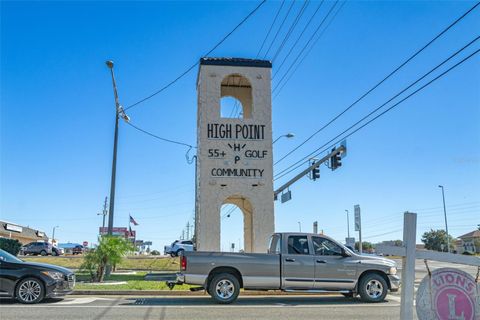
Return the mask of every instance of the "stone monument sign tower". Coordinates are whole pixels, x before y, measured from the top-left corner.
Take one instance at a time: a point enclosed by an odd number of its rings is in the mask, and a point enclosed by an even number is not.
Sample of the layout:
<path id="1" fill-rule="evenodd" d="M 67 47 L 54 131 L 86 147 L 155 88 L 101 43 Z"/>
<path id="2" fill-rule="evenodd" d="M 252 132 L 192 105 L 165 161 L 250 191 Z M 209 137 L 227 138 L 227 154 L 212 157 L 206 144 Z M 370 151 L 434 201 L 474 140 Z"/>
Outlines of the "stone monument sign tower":
<path id="1" fill-rule="evenodd" d="M 198 251 L 220 251 L 220 226 L 221 222 L 220 211 L 223 204 L 233 204 L 239 207 L 243 214 L 244 226 L 244 248 L 246 252 L 266 252 L 268 238 L 274 231 L 274 211 L 272 147 L 271 84 L 271 61 L 234 58 L 201 58 L 197 84 L 198 95 L 197 142 L 198 149 L 197 153 L 196 242 Z M 241 109 L 242 118 L 227 118 L 221 116 L 221 102 L 222 97 L 232 97 L 238 100 L 238 104 Z"/>

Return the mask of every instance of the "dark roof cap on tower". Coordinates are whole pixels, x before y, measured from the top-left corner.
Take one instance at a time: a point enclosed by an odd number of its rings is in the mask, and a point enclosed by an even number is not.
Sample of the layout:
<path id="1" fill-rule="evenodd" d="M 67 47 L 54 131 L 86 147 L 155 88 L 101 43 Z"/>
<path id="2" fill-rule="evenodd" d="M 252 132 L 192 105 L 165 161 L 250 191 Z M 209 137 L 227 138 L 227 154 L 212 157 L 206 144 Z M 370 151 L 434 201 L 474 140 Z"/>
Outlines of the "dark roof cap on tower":
<path id="1" fill-rule="evenodd" d="M 267 60 L 252 59 L 240 58 L 221 58 L 205 57 L 200 59 L 200 65 L 210 65 L 229 66 L 252 67 L 269 68 L 273 67 L 271 61 Z"/>

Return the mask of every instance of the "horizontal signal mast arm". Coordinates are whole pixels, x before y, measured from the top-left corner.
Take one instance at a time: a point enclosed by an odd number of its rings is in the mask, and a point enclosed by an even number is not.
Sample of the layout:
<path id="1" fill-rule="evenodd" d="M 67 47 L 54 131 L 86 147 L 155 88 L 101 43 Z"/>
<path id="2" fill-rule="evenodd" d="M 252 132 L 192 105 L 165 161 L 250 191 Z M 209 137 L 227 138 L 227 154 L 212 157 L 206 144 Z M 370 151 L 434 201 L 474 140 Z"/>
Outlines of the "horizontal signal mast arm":
<path id="1" fill-rule="evenodd" d="M 314 169 L 318 167 L 324 162 L 331 158 L 333 156 L 337 154 L 342 153 L 346 150 L 344 145 L 342 145 L 336 149 L 332 152 L 328 154 L 300 173 L 283 185 L 276 190 L 274 192 L 274 197 L 277 197 L 277 195 L 289 187 L 294 183 L 310 172 Z"/>

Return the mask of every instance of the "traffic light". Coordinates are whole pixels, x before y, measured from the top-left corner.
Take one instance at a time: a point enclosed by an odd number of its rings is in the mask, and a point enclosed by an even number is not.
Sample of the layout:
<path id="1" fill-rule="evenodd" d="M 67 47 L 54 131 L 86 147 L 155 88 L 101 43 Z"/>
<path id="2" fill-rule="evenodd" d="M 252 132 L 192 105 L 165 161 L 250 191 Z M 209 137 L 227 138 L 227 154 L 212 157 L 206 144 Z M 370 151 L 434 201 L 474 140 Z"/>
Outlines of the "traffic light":
<path id="1" fill-rule="evenodd" d="M 319 167 L 314 167 L 316 168 L 312 169 L 312 178 L 315 182 L 315 180 L 320 178 L 320 171 Z M 316 163 L 314 162 L 313 162 L 312 165 Z"/>
<path id="2" fill-rule="evenodd" d="M 330 161 L 330 168 L 333 170 L 337 169 L 338 167 L 342 166 L 341 160 L 341 156 L 340 153 L 336 153 L 336 154 L 331 156 Z M 331 152 L 335 152 L 336 148 L 334 147 L 331 151 Z"/>

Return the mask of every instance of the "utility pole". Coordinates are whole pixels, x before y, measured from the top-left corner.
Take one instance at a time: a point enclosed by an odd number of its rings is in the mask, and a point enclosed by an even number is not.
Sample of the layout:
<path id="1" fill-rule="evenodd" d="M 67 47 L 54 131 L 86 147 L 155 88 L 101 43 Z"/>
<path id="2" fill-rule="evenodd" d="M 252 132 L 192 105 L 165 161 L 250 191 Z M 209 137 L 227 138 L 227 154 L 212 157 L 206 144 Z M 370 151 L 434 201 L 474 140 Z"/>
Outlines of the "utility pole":
<path id="1" fill-rule="evenodd" d="M 113 149 L 112 172 L 111 176 L 110 199 L 109 213 L 108 224 L 108 235 L 112 235 L 112 232 L 114 220 L 114 211 L 115 195 L 116 173 L 117 152 L 118 136 L 118 126 L 119 118 L 122 117 L 127 123 L 130 119 L 125 113 L 122 106 L 120 105 L 117 90 L 113 67 L 114 67 L 113 61 L 109 60 L 105 62 L 111 72 L 112 83 L 113 87 L 115 102 L 115 109 L 116 107 L 115 117 L 114 145 Z"/>
<path id="2" fill-rule="evenodd" d="M 301 222 L 298 222 L 299 228 L 299 232 L 301 232 Z"/>
<path id="3" fill-rule="evenodd" d="M 114 67 L 113 61 L 106 61 L 106 63 L 111 72 L 112 81 L 114 93 L 116 111 L 115 114 L 114 144 L 113 150 L 112 171 L 111 175 L 110 198 L 109 214 L 108 225 L 108 229 L 107 234 L 112 235 L 113 224 L 114 218 L 114 206 L 115 194 L 116 172 L 117 153 L 118 135 L 119 111 L 120 107 L 114 73 L 113 67 Z"/>
<path id="4" fill-rule="evenodd" d="M 187 227 L 187 233 L 186 231 L 187 236 L 187 240 L 191 239 L 190 238 L 190 223 L 188 220 L 187 224 L 186 229 Z"/>
<path id="5" fill-rule="evenodd" d="M 350 238 L 349 225 L 349 211 L 347 210 L 345 210 L 347 215 L 347 237 Z"/>
<path id="6" fill-rule="evenodd" d="M 359 251 L 360 255 L 363 251 L 362 238 L 361 218 L 360 207 L 359 205 L 355 205 L 354 207 L 355 223 L 355 231 L 358 231 L 359 233 Z"/>
<path id="7" fill-rule="evenodd" d="M 440 188 L 441 188 L 442 192 L 443 203 L 444 213 L 445 225 L 446 229 L 447 243 L 447 252 L 450 252 L 450 245 L 448 229 L 447 216 L 445 200 L 444 189 L 445 188 L 441 185 L 437 186 Z"/>
<path id="8" fill-rule="evenodd" d="M 105 197 L 104 204 L 103 208 L 102 213 L 98 213 L 97 215 L 102 215 L 103 217 L 102 224 L 102 228 L 105 228 L 105 221 L 107 213 L 107 205 L 108 197 Z"/>

